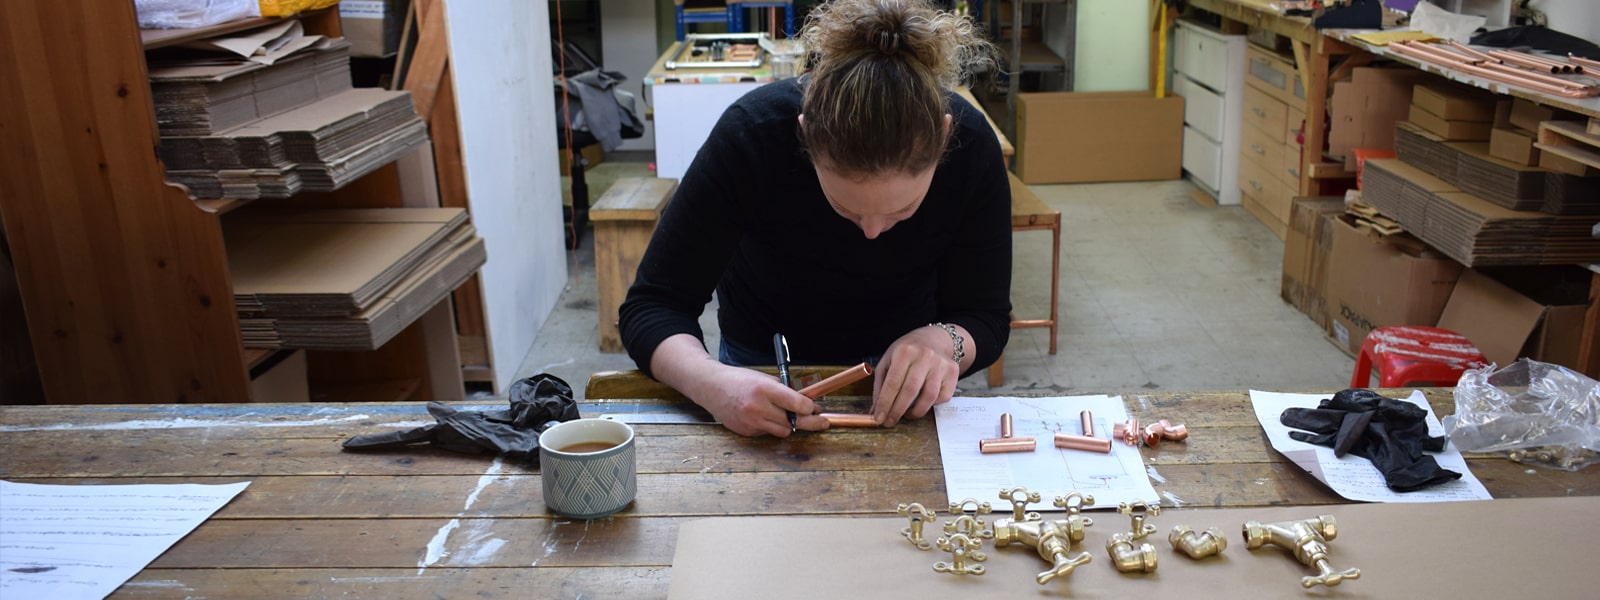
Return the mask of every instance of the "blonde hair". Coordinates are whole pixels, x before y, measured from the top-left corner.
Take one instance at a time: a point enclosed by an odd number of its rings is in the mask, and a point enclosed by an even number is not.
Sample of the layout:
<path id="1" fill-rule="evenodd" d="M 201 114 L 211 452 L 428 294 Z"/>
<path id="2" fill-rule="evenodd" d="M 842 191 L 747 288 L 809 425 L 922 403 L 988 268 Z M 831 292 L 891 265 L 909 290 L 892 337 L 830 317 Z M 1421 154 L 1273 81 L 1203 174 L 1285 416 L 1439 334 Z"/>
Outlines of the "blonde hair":
<path id="1" fill-rule="evenodd" d="M 811 74 L 803 92 L 801 139 L 814 161 L 820 160 L 836 171 L 865 175 L 889 172 L 915 173 L 931 167 L 943 156 L 947 141 L 944 116 L 950 112 L 944 89 L 958 85 L 966 72 L 994 61 L 994 47 L 979 36 L 970 18 L 937 10 L 921 0 L 834 0 L 818 5 L 810 14 L 801 36 L 811 56 Z"/>

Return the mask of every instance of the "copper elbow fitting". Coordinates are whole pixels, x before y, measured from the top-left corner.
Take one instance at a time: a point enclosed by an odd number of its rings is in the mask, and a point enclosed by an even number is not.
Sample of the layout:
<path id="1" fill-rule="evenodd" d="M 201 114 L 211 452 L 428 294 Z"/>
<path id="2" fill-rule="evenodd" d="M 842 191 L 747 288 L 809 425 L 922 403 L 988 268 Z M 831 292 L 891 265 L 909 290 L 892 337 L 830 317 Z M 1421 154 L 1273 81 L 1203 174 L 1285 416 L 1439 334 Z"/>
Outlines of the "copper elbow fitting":
<path id="1" fill-rule="evenodd" d="M 1155 446 L 1162 440 L 1180 441 L 1187 438 L 1188 433 L 1185 425 L 1181 424 L 1173 425 L 1165 418 L 1155 423 L 1151 423 L 1144 428 L 1142 438 L 1146 446 Z"/>
<path id="2" fill-rule="evenodd" d="M 1097 438 L 1072 434 L 1058 433 L 1054 435 L 1054 445 L 1058 448 L 1079 450 L 1103 453 L 1111 453 L 1111 440 L 1106 438 Z"/>

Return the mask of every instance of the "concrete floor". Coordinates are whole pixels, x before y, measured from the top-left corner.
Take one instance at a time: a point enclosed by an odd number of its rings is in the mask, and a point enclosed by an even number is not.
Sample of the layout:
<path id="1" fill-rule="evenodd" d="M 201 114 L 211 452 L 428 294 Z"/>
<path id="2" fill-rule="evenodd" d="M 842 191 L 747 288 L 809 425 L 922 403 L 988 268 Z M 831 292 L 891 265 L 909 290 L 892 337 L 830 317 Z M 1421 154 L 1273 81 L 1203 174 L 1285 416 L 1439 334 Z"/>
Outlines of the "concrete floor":
<path id="1" fill-rule="evenodd" d="M 1014 330 L 1005 355 L 1004 385 L 990 389 L 982 372 L 961 381 L 960 393 L 1039 393 L 1082 394 L 1154 391 L 1343 389 L 1355 363 L 1327 341 L 1315 323 L 1278 297 L 1283 243 L 1240 207 L 1201 207 L 1188 196 L 1194 186 L 1183 181 L 1031 186 L 1035 192 L 1063 216 L 1058 353 L 1048 355 L 1048 329 Z M 569 254 L 569 284 L 516 376 L 549 372 L 568 380 L 581 393 L 590 372 L 635 368 L 627 355 L 599 353 L 592 235 L 585 235 L 579 249 Z M 1016 233 L 1012 303 L 1020 319 L 1048 316 L 1051 244 L 1048 231 Z M 645 163 L 611 162 L 596 165 L 587 175 L 595 199 L 618 177 L 651 175 Z M 718 336 L 713 306 L 700 319 L 714 353 Z"/>

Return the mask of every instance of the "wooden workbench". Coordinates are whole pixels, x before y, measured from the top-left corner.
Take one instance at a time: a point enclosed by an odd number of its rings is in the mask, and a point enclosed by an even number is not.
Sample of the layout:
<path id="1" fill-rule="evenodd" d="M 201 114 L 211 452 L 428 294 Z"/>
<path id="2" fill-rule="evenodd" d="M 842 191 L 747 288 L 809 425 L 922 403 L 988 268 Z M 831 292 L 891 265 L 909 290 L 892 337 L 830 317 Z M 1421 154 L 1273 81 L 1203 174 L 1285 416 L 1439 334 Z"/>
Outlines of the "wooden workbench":
<path id="1" fill-rule="evenodd" d="M 537 472 L 522 466 L 429 449 L 363 454 L 341 452 L 340 442 L 355 434 L 387 431 L 432 423 L 422 404 L 329 404 L 297 405 L 72 406 L 0 407 L 0 477 L 14 481 L 66 484 L 253 482 L 242 494 L 117 591 L 112 597 L 372 597 L 661 598 L 667 593 L 678 527 L 688 521 L 708 516 L 891 516 L 897 503 L 915 501 L 938 507 L 946 498 L 939 450 L 932 418 L 881 430 L 840 430 L 786 440 L 741 438 L 716 425 L 638 424 L 638 501 L 613 518 L 579 523 L 545 514 Z M 1158 494 L 1193 507 L 1252 507 L 1344 502 L 1271 449 L 1252 415 L 1247 393 L 1229 392 L 1123 395 L 1132 416 L 1187 422 L 1189 442 L 1143 450 Z M 1573 473 L 1528 467 L 1497 458 L 1471 459 L 1473 471 L 1497 498 L 1600 494 L 1600 469 Z M 658 401 L 582 404 L 583 414 L 682 409 Z M 1441 416 L 1454 411 L 1448 390 L 1428 393 Z M 824 405 L 831 410 L 865 410 L 848 399 Z"/>

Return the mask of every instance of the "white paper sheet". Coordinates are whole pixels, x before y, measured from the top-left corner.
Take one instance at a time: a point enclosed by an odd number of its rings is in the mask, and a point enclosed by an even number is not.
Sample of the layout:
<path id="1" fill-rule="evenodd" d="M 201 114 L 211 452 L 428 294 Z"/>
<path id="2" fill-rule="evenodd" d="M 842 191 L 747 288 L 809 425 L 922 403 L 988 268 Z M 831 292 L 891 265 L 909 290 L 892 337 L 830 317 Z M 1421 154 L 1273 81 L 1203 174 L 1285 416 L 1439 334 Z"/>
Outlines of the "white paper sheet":
<path id="1" fill-rule="evenodd" d="M 1136 447 L 1113 441 L 1111 454 L 1054 448 L 1054 433 L 1082 434 L 1079 417 L 1080 411 L 1091 410 L 1097 437 L 1108 438 L 1113 424 L 1129 418 L 1121 398 L 1113 396 L 1078 396 L 1041 398 L 989 397 L 980 398 L 958 397 L 934 408 L 949 503 L 971 498 L 994 504 L 996 512 L 1004 512 L 1011 504 L 998 500 L 1000 491 L 1019 486 L 1040 494 L 1044 503 L 1029 506 L 1032 511 L 1059 511 L 1049 503 L 1053 497 L 1076 491 L 1093 496 L 1097 507 L 1116 507 L 1119 502 L 1159 502 Z M 1004 413 L 1012 414 L 1014 437 L 1036 437 L 1036 450 L 1024 453 L 980 454 L 978 440 L 999 437 L 1000 416 Z"/>
<path id="2" fill-rule="evenodd" d="M 1418 491 L 1400 493 L 1388 488 L 1382 475 L 1367 459 L 1351 454 L 1335 458 L 1333 449 L 1294 440 L 1289 435 L 1290 428 L 1280 423 L 1280 416 L 1285 409 L 1293 407 L 1316 408 L 1329 394 L 1291 394 L 1251 390 L 1250 394 L 1254 410 L 1273 447 L 1343 497 L 1351 500 L 1371 502 L 1427 502 L 1485 500 L 1493 498 L 1470 470 L 1454 444 L 1447 445 L 1445 452 L 1433 454 L 1440 467 L 1463 474 L 1458 480 Z M 1426 420 L 1430 435 L 1443 436 L 1445 431 L 1421 391 L 1414 391 L 1406 400 L 1427 410 Z"/>
<path id="3" fill-rule="evenodd" d="M 103 599 L 246 488 L 249 482 L 220 485 L 183 484 L 167 485 L 45 485 L 0 481 L 0 598 L 48 598 L 55 600 L 86 598 Z"/>

